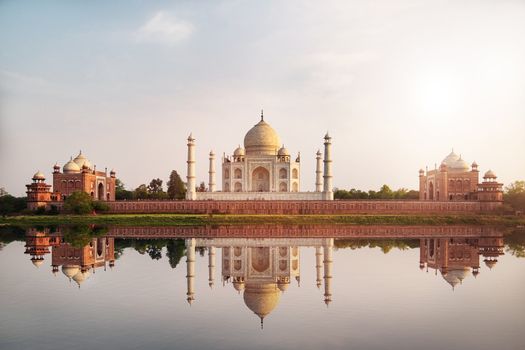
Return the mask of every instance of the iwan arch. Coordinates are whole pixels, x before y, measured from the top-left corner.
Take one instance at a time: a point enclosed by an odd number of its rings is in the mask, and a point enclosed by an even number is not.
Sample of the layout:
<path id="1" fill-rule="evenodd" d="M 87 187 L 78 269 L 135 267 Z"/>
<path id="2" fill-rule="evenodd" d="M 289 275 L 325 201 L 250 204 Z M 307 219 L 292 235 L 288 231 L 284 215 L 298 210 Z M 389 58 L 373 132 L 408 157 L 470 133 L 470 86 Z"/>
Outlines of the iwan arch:
<path id="1" fill-rule="evenodd" d="M 244 147 L 238 146 L 230 157 L 223 154 L 221 171 L 222 179 L 222 191 L 216 191 L 215 153 L 211 151 L 209 155 L 209 174 L 208 192 L 196 192 L 196 165 L 195 152 L 196 142 L 192 135 L 188 136 L 187 173 L 187 200 L 333 200 L 332 181 L 331 139 L 327 133 L 324 138 L 324 160 L 320 151 L 316 152 L 316 177 L 315 192 L 300 192 L 301 183 L 300 154 L 295 158 L 291 157 L 290 153 L 281 143 L 278 134 L 265 120 L 261 111 L 261 120 L 248 131 L 244 138 Z"/>

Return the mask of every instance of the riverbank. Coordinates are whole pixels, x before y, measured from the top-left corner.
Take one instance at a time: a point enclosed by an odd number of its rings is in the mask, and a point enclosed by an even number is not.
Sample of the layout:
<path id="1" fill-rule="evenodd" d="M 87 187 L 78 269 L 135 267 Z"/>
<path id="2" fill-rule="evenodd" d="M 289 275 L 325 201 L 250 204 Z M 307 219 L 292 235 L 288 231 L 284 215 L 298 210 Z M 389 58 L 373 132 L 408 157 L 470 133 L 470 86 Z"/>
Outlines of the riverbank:
<path id="1" fill-rule="evenodd" d="M 180 226 L 213 225 L 278 224 L 296 225 L 309 224 L 341 224 L 372 225 L 492 225 L 513 227 L 525 225 L 525 217 L 497 215 L 221 215 L 167 214 L 105 214 L 101 215 L 89 215 L 19 216 L 0 218 L 0 225 L 34 226 L 41 225 L 95 224 L 100 225 L 133 226 Z"/>

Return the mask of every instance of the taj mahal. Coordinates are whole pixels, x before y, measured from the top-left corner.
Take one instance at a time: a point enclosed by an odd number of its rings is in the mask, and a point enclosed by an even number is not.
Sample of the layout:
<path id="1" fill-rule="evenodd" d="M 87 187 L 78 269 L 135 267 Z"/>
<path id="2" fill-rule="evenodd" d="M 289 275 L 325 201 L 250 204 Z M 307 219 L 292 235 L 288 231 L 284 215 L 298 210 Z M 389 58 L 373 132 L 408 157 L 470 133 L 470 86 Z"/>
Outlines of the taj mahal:
<path id="1" fill-rule="evenodd" d="M 293 158 L 288 150 L 281 142 L 277 133 L 264 119 L 263 111 L 261 111 L 260 121 L 247 132 L 244 138 L 244 147 L 238 146 L 231 156 L 223 155 L 222 160 L 222 191 L 217 191 L 216 182 L 215 154 L 212 150 L 209 155 L 209 179 L 207 192 L 196 192 L 196 164 L 195 153 L 196 141 L 191 133 L 188 138 L 187 173 L 187 200 L 333 200 L 332 179 L 331 138 L 327 133 L 324 138 L 324 160 L 320 151 L 316 152 L 316 175 L 315 192 L 300 192 L 301 183 L 300 154 Z"/>

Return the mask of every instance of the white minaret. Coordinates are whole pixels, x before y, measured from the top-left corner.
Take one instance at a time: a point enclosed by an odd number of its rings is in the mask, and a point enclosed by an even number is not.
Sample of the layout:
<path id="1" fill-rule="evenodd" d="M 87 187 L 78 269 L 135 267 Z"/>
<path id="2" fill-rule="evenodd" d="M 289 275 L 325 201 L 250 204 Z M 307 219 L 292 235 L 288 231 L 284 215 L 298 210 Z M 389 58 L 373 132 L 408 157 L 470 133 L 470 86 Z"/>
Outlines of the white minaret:
<path id="1" fill-rule="evenodd" d="M 208 278 L 210 288 L 212 288 L 214 284 L 215 266 L 215 247 L 209 247 L 208 250 L 208 260 L 209 280 Z"/>
<path id="2" fill-rule="evenodd" d="M 187 185 L 186 200 L 196 200 L 196 182 L 195 159 L 195 140 L 191 133 L 187 140 L 188 151 L 187 162 Z"/>
<path id="3" fill-rule="evenodd" d="M 186 250 L 187 262 L 186 260 L 187 266 L 187 300 L 190 306 L 195 299 L 194 296 L 194 290 L 195 268 L 195 239 L 191 238 L 186 240 Z"/>
<path id="4" fill-rule="evenodd" d="M 316 284 L 319 289 L 322 283 L 322 261 L 323 257 L 322 248 L 320 247 L 316 247 L 316 253 L 315 251 L 316 261 Z"/>
<path id="5" fill-rule="evenodd" d="M 332 299 L 331 283 L 332 279 L 332 263 L 333 263 L 332 259 L 333 243 L 334 243 L 333 239 L 326 239 L 323 245 L 324 251 L 324 259 L 323 263 L 324 267 L 324 282 L 325 286 L 324 299 L 325 304 L 328 306 Z"/>
<path id="6" fill-rule="evenodd" d="M 322 163 L 321 152 L 318 150 L 316 154 L 316 182 L 315 184 L 316 188 L 316 192 L 321 192 L 323 191 L 323 187 L 322 168 Z"/>
<path id="7" fill-rule="evenodd" d="M 325 148 L 324 149 L 324 173 L 323 177 L 324 183 L 324 188 L 323 193 L 324 191 L 323 200 L 333 200 L 333 195 L 332 188 L 333 190 L 332 181 L 332 171 L 331 148 L 331 138 L 327 132 L 324 138 L 325 142 L 324 143 Z"/>
<path id="8" fill-rule="evenodd" d="M 210 192 L 214 192 L 216 191 L 216 187 L 215 174 L 216 173 L 215 168 L 215 155 L 213 151 L 210 151 L 209 156 L 209 180 L 208 187 Z"/>

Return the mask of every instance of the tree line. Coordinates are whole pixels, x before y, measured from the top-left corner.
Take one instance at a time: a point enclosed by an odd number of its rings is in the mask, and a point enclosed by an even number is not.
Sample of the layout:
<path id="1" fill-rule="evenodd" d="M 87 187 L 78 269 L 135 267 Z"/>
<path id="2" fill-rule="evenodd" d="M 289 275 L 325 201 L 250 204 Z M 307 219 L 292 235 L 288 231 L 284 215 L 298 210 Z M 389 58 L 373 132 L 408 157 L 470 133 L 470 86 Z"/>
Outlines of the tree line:
<path id="1" fill-rule="evenodd" d="M 353 188 L 349 190 L 339 189 L 334 189 L 334 199 L 345 200 L 360 200 L 358 199 L 367 200 L 385 199 L 410 200 L 415 200 L 419 199 L 419 191 L 413 190 L 409 190 L 405 188 L 401 188 L 397 190 L 392 190 L 389 186 L 385 184 L 377 191 L 374 190 L 364 191 Z"/>
<path id="2" fill-rule="evenodd" d="M 146 199 L 165 200 L 180 200 L 185 198 L 186 191 L 186 187 L 177 171 L 173 170 L 170 174 L 169 179 L 167 182 L 167 189 L 165 192 L 163 185 L 163 180 L 159 178 L 155 178 L 150 181 L 148 185 L 142 184 L 133 190 L 127 190 L 123 182 L 119 179 L 116 180 L 115 196 L 116 200 L 142 200 Z"/>

